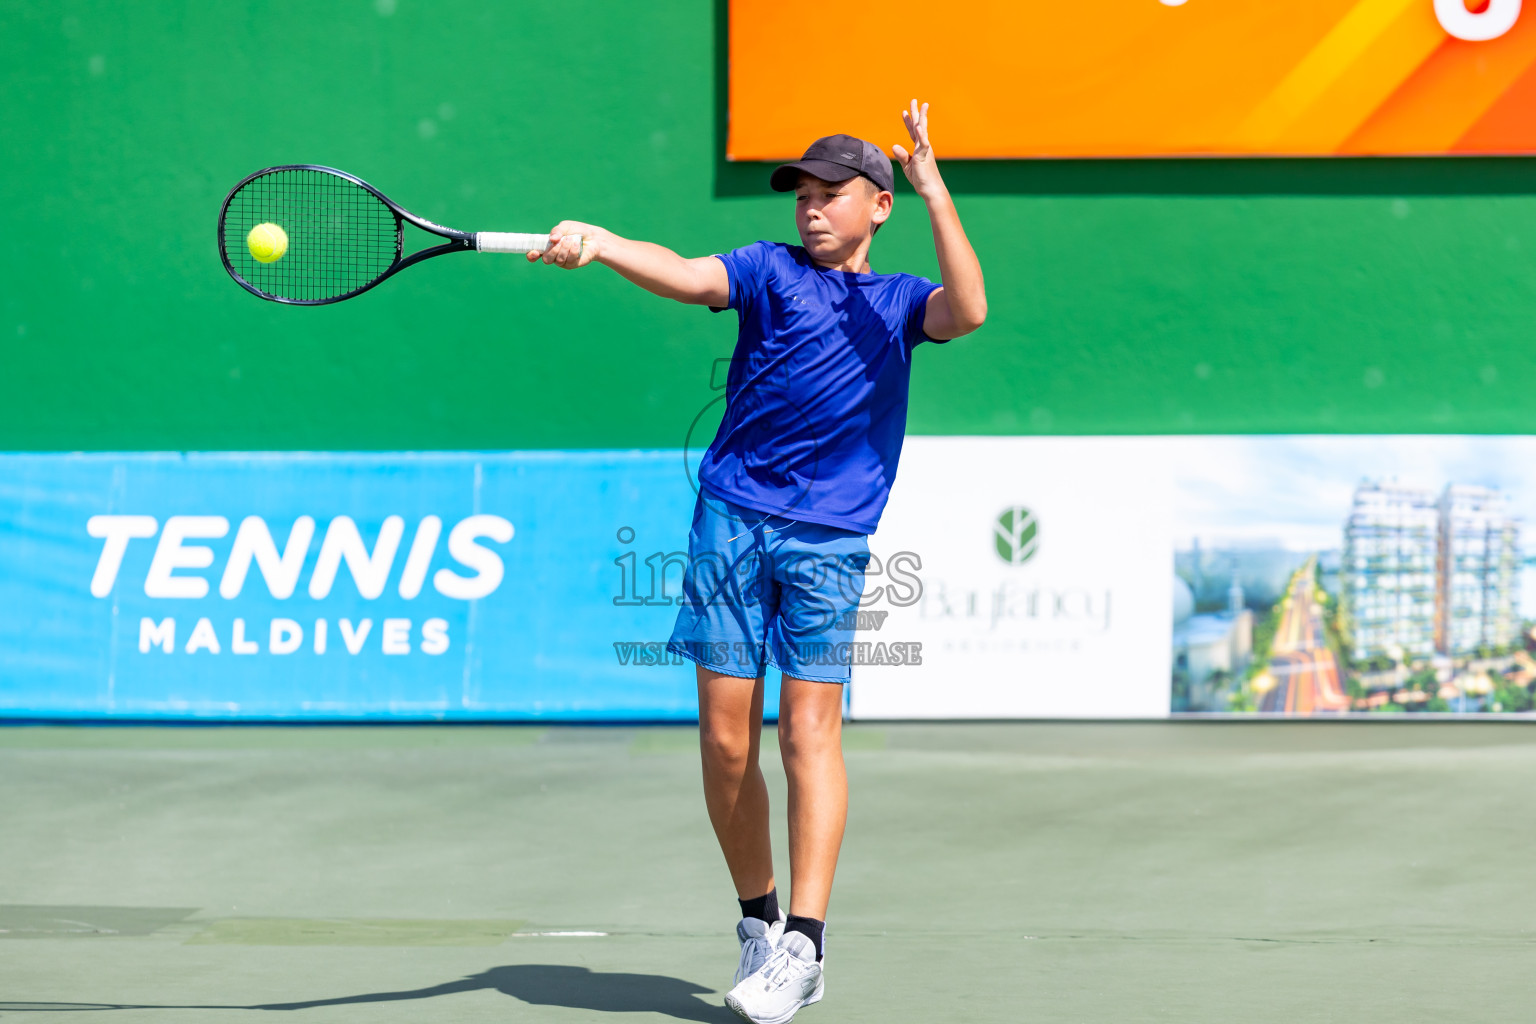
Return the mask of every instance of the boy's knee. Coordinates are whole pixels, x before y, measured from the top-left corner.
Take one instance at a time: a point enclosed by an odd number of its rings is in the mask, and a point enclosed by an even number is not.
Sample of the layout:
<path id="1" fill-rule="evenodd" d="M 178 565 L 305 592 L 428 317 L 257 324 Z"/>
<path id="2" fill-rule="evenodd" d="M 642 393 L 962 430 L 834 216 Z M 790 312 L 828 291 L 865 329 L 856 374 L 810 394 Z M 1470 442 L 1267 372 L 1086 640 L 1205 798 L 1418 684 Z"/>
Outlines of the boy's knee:
<path id="1" fill-rule="evenodd" d="M 706 764 L 712 768 L 729 772 L 743 772 L 750 764 L 752 753 L 752 739 L 749 730 L 734 723 L 728 724 L 703 719 L 700 723 L 700 744 L 701 754 Z"/>
<path id="2" fill-rule="evenodd" d="M 779 724 L 778 733 L 781 750 L 785 759 L 790 760 L 804 756 L 814 756 L 840 747 L 841 711 L 840 705 L 835 713 L 822 710 L 797 709 L 794 713 L 782 715 Z"/>

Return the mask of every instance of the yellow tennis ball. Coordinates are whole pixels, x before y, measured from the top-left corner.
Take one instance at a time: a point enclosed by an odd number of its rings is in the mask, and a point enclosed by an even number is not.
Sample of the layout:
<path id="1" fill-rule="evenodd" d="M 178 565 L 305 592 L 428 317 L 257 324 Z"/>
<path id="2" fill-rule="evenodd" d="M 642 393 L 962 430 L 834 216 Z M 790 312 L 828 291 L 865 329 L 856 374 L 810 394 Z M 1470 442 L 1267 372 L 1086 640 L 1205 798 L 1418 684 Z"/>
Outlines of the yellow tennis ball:
<path id="1" fill-rule="evenodd" d="M 273 223 L 261 223 L 252 228 L 247 237 L 248 249 L 255 260 L 262 263 L 274 263 L 285 255 L 288 245 L 288 237 L 283 228 Z"/>

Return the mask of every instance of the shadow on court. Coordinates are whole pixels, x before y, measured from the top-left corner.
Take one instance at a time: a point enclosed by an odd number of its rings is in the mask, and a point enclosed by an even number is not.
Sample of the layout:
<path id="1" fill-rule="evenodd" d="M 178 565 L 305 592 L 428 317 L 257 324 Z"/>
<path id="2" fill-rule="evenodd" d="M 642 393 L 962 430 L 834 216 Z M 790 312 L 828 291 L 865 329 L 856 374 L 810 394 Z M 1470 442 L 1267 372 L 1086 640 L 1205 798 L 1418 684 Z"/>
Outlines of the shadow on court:
<path id="1" fill-rule="evenodd" d="M 721 1024 L 738 1020 L 725 1006 L 710 1006 L 695 997 L 714 990 L 681 979 L 660 975 L 592 972 L 589 968 L 563 965 L 532 964 L 497 967 L 456 981 L 419 989 L 370 993 L 303 1001 L 246 1005 L 175 1005 L 0 1001 L 0 1012 L 42 1012 L 165 1009 L 295 1011 L 332 1006 L 418 1000 L 491 989 L 532 1005 L 564 1007 L 610 1013 L 656 1013 L 682 1020 Z"/>

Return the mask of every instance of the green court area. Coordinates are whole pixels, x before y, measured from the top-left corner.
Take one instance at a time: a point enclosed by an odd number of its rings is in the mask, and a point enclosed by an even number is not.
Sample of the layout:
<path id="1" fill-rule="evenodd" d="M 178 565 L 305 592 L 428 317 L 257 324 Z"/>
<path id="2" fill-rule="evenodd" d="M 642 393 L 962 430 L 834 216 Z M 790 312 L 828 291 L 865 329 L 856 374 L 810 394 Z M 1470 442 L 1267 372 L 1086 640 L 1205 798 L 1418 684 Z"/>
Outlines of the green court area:
<path id="1" fill-rule="evenodd" d="M 418 1022 L 735 1021 L 719 1002 L 735 965 L 734 897 L 703 812 L 693 731 L 673 728 L 15 728 L 0 730 L 0 1017 L 15 1022 Z M 1522 724 L 1153 723 L 1137 724 L 859 725 L 846 733 L 854 807 L 828 927 L 828 999 L 802 1012 L 801 1021 L 1297 1022 L 1508 1021 L 1528 1019 L 1536 907 L 1529 866 L 1536 846 L 1536 730 Z M 770 752 L 769 775 L 780 815 L 784 780 Z"/>

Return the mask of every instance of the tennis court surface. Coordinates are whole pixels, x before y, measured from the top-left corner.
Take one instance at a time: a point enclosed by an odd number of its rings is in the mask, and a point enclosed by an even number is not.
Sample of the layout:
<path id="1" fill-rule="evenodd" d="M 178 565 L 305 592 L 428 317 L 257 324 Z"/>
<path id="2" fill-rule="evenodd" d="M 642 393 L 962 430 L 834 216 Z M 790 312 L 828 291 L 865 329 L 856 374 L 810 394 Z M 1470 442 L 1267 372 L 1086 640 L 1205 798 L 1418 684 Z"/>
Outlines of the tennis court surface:
<path id="1" fill-rule="evenodd" d="M 0 1018 L 16 1021 L 483 1021 L 734 1021 L 720 1003 L 735 963 L 733 894 L 701 806 L 694 730 L 679 728 L 21 728 L 0 729 Z M 854 803 L 828 930 L 828 1003 L 804 1011 L 805 1021 L 1507 1021 L 1528 1019 L 1536 897 L 1530 884 L 1536 732 L 1520 724 L 1152 723 L 1144 724 L 855 725 L 845 734 Z M 768 751 L 768 779 L 781 809 L 784 777 Z"/>

